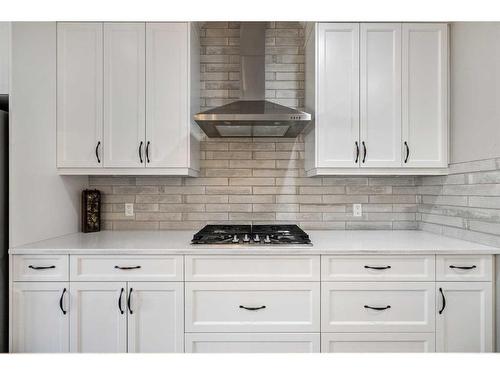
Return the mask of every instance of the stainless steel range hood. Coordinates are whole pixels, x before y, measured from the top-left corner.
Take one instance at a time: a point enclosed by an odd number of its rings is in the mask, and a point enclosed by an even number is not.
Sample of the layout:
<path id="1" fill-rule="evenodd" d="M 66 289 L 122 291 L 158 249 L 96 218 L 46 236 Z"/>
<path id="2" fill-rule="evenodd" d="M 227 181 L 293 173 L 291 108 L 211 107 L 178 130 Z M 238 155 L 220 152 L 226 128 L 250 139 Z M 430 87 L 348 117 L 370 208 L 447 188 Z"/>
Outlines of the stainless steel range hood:
<path id="1" fill-rule="evenodd" d="M 312 119 L 310 114 L 265 100 L 265 22 L 242 22 L 240 29 L 240 100 L 196 114 L 193 119 L 209 137 L 296 137 Z"/>

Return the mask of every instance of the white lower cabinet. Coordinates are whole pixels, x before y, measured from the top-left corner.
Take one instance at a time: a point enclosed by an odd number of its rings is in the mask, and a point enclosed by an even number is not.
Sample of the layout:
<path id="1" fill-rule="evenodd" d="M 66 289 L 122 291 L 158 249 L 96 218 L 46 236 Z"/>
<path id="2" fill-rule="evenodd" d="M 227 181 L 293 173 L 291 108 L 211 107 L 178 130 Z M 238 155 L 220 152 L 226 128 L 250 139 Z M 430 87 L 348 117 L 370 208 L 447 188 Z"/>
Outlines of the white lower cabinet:
<path id="1" fill-rule="evenodd" d="M 188 333 L 186 336 L 186 346 L 185 351 L 188 353 L 312 353 L 320 351 L 320 333 Z"/>
<path id="2" fill-rule="evenodd" d="M 170 352 L 183 352 L 184 332 L 184 292 L 183 283 L 179 282 L 129 282 L 127 303 L 128 311 L 128 352 L 144 353 L 149 352 L 163 353 Z"/>
<path id="3" fill-rule="evenodd" d="M 435 352 L 435 342 L 434 333 L 324 333 L 321 338 L 321 352 L 332 353 L 394 353 L 417 352 Z"/>
<path id="4" fill-rule="evenodd" d="M 493 317 L 492 282 L 438 282 L 436 286 L 436 301 L 438 311 L 436 321 L 436 349 L 440 352 L 493 352 Z"/>
<path id="5" fill-rule="evenodd" d="M 126 282 L 72 282 L 70 288 L 71 299 L 70 312 L 70 346 L 71 352 L 88 353 L 122 353 L 127 351 Z"/>
<path id="6" fill-rule="evenodd" d="M 11 323 L 12 327 L 12 336 L 11 351 L 18 353 L 63 353 L 69 351 L 69 316 L 67 308 L 67 300 L 68 282 L 15 282 L 13 288 L 13 304 L 12 308 L 14 312 Z"/>

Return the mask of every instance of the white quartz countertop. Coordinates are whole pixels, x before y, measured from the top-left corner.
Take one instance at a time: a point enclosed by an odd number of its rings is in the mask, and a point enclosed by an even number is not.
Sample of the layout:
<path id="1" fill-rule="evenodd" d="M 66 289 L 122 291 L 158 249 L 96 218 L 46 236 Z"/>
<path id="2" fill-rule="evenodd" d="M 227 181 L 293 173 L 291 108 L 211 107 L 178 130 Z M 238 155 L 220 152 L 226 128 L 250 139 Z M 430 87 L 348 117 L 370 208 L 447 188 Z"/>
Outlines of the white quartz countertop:
<path id="1" fill-rule="evenodd" d="M 463 254 L 467 253 L 482 254 L 500 254 L 500 249 L 418 230 L 398 231 L 372 230 L 353 230 L 349 231 L 325 230 L 310 230 L 309 233 L 313 246 L 294 245 L 191 245 L 190 241 L 193 235 L 194 231 L 104 231 L 96 233 L 77 233 L 20 246 L 9 250 L 9 254 L 263 254 L 371 254 L 375 253 L 386 254 L 403 254 L 407 253 L 430 254 Z"/>

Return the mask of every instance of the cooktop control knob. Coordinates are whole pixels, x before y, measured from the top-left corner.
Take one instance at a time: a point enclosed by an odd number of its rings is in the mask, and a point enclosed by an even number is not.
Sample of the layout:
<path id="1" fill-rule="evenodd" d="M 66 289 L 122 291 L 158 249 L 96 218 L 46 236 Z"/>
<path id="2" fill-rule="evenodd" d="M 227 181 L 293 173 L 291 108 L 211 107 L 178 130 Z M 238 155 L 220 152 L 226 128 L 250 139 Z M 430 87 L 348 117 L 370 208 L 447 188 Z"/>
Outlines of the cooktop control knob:
<path id="1" fill-rule="evenodd" d="M 248 234 L 245 234 L 243 240 L 243 242 L 249 242 L 250 240 L 250 236 L 249 238 Z"/>
<path id="2" fill-rule="evenodd" d="M 264 238 L 264 243 L 270 243 L 271 241 L 269 235 L 266 235 L 265 240 Z"/>
<path id="3" fill-rule="evenodd" d="M 234 235 L 234 236 L 232 240 L 233 243 L 238 243 L 239 241 L 239 239 L 237 235 Z"/>
<path id="4" fill-rule="evenodd" d="M 259 243 L 260 241 L 260 236 L 257 234 L 255 234 L 254 238 L 254 242 Z"/>

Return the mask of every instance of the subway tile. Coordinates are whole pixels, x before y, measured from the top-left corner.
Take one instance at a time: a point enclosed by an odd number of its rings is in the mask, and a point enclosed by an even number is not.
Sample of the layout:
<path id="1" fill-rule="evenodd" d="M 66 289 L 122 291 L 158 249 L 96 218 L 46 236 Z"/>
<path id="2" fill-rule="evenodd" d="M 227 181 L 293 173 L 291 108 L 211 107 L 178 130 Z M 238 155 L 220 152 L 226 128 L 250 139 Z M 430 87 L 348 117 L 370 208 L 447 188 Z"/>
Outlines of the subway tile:
<path id="1" fill-rule="evenodd" d="M 460 196 L 428 195 L 423 195 L 421 203 L 427 204 L 440 205 L 467 206 L 468 196 Z M 485 198 L 483 197 L 477 197 L 480 198 Z M 468 198 L 472 199 L 473 197 Z M 499 206 L 500 208 L 500 201 Z"/>
<path id="2" fill-rule="evenodd" d="M 471 173 L 469 174 L 467 179 L 469 184 L 500 184 L 500 170 L 495 170 L 497 171 L 481 172 Z"/>
<path id="3" fill-rule="evenodd" d="M 180 213 L 164 212 L 139 212 L 135 214 L 137 222 L 138 221 L 160 221 L 177 220 L 181 220 L 182 216 L 182 214 Z"/>
<path id="4" fill-rule="evenodd" d="M 229 163 L 230 168 L 239 168 L 266 169 L 275 168 L 276 162 L 273 160 L 230 160 L 230 165 Z"/>
<path id="5" fill-rule="evenodd" d="M 185 197 L 185 202 L 188 203 L 212 203 L 217 204 L 224 203 L 228 203 L 228 195 L 188 195 L 186 196 Z"/>
<path id="6" fill-rule="evenodd" d="M 245 178 L 230 178 L 229 181 L 229 185 L 244 185 L 249 186 L 247 185 L 256 186 L 274 186 L 275 184 L 275 179 L 273 178 L 261 177 L 263 178 L 255 177 L 247 177 Z"/>
<path id="7" fill-rule="evenodd" d="M 170 177 L 172 176 L 164 177 L 149 177 L 143 176 L 145 177 L 137 177 L 136 181 L 136 185 L 148 185 L 153 186 L 157 185 L 172 186 L 179 186 L 183 183 L 182 182 L 183 179 L 179 177 Z"/>
<path id="8" fill-rule="evenodd" d="M 213 194 L 217 195 L 234 194 L 242 195 L 245 194 L 252 194 L 252 187 L 248 186 L 208 186 L 210 187 L 206 187 L 206 194 L 210 195 Z"/>
<path id="9" fill-rule="evenodd" d="M 233 160 L 237 159 L 242 160 L 247 160 L 252 158 L 252 152 L 246 151 L 227 151 L 229 152 L 221 151 L 207 151 L 206 154 L 206 159 L 216 159 Z"/>
<path id="10" fill-rule="evenodd" d="M 273 195 L 230 195 L 229 198 L 229 203 L 249 203 L 247 204 L 256 203 L 274 203 L 275 200 Z M 288 202 L 277 202 L 280 203 L 290 203 Z"/>
<path id="11" fill-rule="evenodd" d="M 226 168 L 222 169 L 206 169 L 205 175 L 208 177 L 251 177 L 252 175 L 252 169 L 235 169 Z"/>
<path id="12" fill-rule="evenodd" d="M 298 177 L 299 175 L 299 170 L 295 169 L 256 169 L 254 170 L 253 171 L 253 176 L 256 177 L 289 177 L 287 178 L 294 177 Z"/>
<path id="13" fill-rule="evenodd" d="M 416 196 L 414 195 L 370 195 L 369 198 L 369 202 L 372 203 L 416 203 Z"/>
<path id="14" fill-rule="evenodd" d="M 159 207 L 159 211 L 162 212 L 202 212 L 206 209 L 205 208 L 204 204 L 160 204 Z"/>
<path id="15" fill-rule="evenodd" d="M 189 212 L 187 213 L 183 213 L 182 215 L 182 219 L 185 220 L 203 221 L 212 220 L 227 220 L 228 218 L 228 213 L 214 212 Z M 169 219 L 165 220 L 166 221 Z"/>
<path id="16" fill-rule="evenodd" d="M 300 204 L 300 212 L 344 212 L 347 210 L 346 209 L 345 205 L 320 204 Z"/>
<path id="17" fill-rule="evenodd" d="M 288 194 L 296 194 L 298 189 L 294 186 L 288 186 L 262 187 L 254 186 L 253 189 L 253 194 L 267 194 L 265 195 L 273 194 L 277 195 Z"/>
<path id="18" fill-rule="evenodd" d="M 303 222 L 299 222 L 300 227 L 307 231 L 308 230 L 344 230 L 345 228 L 345 222 L 341 222 L 339 221 L 335 222 L 327 221 L 305 221 Z M 314 236 L 312 240 L 314 246 Z"/>
<path id="19" fill-rule="evenodd" d="M 277 212 L 276 215 L 276 220 L 298 221 L 319 221 L 323 218 L 321 213 L 315 213 L 293 212 Z"/>
<path id="20" fill-rule="evenodd" d="M 302 178 L 286 177 L 288 178 L 276 178 L 276 185 L 279 186 L 283 186 L 281 185 L 288 186 L 319 186 L 323 183 L 322 182 L 321 178 L 306 177 Z"/>
<path id="21" fill-rule="evenodd" d="M 218 177 L 196 177 L 198 178 L 194 178 L 186 179 L 185 184 L 186 182 L 186 186 L 221 186 L 228 185 L 228 178 Z"/>
<path id="22" fill-rule="evenodd" d="M 299 187 L 299 194 L 312 194 L 316 195 L 323 194 L 321 195 L 332 194 L 345 194 L 345 187 L 343 186 L 305 186 L 303 187 Z M 333 202 L 327 202 L 323 201 L 326 203 L 335 203 Z"/>
<path id="23" fill-rule="evenodd" d="M 414 177 L 412 176 L 400 176 L 396 177 L 370 177 L 369 180 L 369 185 L 374 185 L 395 186 L 413 186 L 414 184 Z"/>
<path id="24" fill-rule="evenodd" d="M 288 160 L 292 159 L 296 159 L 300 158 L 298 152 L 294 151 L 278 151 L 274 152 L 270 151 L 258 151 L 254 152 L 253 158 L 257 160 L 262 159 L 271 159 L 269 160 L 284 159 Z"/>
<path id="25" fill-rule="evenodd" d="M 392 222 L 387 222 L 381 221 L 383 222 L 346 222 L 346 229 L 349 230 L 391 230 L 392 228 Z"/>
<path id="26" fill-rule="evenodd" d="M 181 203 L 182 199 L 183 198 L 179 195 L 138 195 L 140 196 L 136 196 L 136 203 L 146 204 L 155 203 Z"/>
<path id="27" fill-rule="evenodd" d="M 205 186 L 178 186 L 180 187 L 174 186 L 160 186 L 160 194 L 180 194 L 184 195 L 193 194 L 201 194 L 205 193 Z"/>
<path id="28" fill-rule="evenodd" d="M 253 212 L 298 212 L 299 210 L 299 205 L 297 204 L 253 204 Z"/>
<path id="29" fill-rule="evenodd" d="M 346 193 L 355 195 L 358 194 L 362 194 L 362 195 L 366 194 L 370 195 L 375 194 L 391 194 L 392 192 L 392 186 L 378 186 L 366 185 L 368 186 L 348 185 L 350 186 L 346 186 Z"/>
<path id="30" fill-rule="evenodd" d="M 323 203 L 368 203 L 368 196 L 364 195 L 349 195 L 342 194 L 338 195 L 323 195 L 322 199 Z"/>
<path id="31" fill-rule="evenodd" d="M 251 212 L 247 213 L 239 212 L 231 212 L 233 213 L 229 213 L 229 220 L 238 220 L 259 221 L 275 221 L 276 215 L 275 213 L 258 212 Z"/>
<path id="32" fill-rule="evenodd" d="M 263 143 L 250 142 L 246 143 L 230 143 L 228 148 L 232 151 L 274 151 L 275 149 L 275 143 L 273 142 Z"/>
<path id="33" fill-rule="evenodd" d="M 113 186 L 113 193 L 114 195 L 129 194 L 158 194 L 159 192 L 159 187 L 157 186 L 144 186 L 138 185 L 140 186 Z"/>
<path id="34" fill-rule="evenodd" d="M 491 208 L 500 209 L 500 196 L 496 197 L 471 196 L 469 197 L 468 198 L 468 206 L 472 207 Z"/>
<path id="35" fill-rule="evenodd" d="M 276 203 L 294 203 L 313 204 L 317 204 L 322 203 L 322 196 L 320 195 L 276 195 Z"/>
<path id="36" fill-rule="evenodd" d="M 367 185 L 368 183 L 368 178 L 362 177 L 322 177 L 323 185 Z"/>

